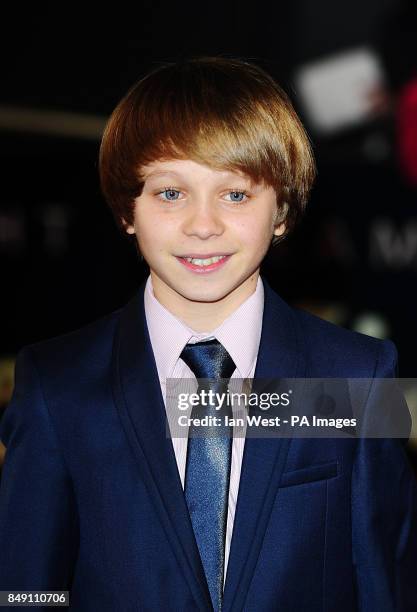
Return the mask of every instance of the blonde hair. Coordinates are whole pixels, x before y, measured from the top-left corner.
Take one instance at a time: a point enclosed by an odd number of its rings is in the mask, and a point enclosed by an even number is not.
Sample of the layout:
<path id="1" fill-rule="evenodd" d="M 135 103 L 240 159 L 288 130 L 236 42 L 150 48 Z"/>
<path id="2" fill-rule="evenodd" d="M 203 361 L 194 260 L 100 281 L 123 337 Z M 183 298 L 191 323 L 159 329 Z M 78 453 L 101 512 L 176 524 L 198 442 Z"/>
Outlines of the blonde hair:
<path id="1" fill-rule="evenodd" d="M 244 172 L 256 183 L 263 183 L 274 188 L 277 195 L 277 216 L 286 223 L 286 234 L 292 229 L 303 213 L 315 175 L 315 163 L 308 137 L 286 94 L 267 73 L 256 65 L 241 60 L 218 57 L 200 57 L 162 65 L 137 82 L 115 108 L 105 128 L 100 149 L 99 164 L 101 188 L 118 224 L 133 224 L 134 201 L 141 193 L 144 181 L 140 174 L 141 167 L 156 160 L 189 159 L 213 168 Z"/>

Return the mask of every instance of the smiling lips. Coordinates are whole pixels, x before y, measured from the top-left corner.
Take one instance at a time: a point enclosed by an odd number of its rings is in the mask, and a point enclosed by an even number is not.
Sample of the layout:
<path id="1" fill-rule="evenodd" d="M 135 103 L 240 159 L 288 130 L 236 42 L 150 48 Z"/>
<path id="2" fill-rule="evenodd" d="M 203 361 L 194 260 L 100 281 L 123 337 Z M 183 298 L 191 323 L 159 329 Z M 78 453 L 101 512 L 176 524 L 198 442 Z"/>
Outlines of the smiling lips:
<path id="1" fill-rule="evenodd" d="M 220 268 L 230 259 L 231 255 L 211 254 L 213 255 L 207 255 L 203 257 L 200 255 L 193 255 L 176 257 L 184 266 L 188 269 L 198 273 L 206 273 L 211 272 Z"/>

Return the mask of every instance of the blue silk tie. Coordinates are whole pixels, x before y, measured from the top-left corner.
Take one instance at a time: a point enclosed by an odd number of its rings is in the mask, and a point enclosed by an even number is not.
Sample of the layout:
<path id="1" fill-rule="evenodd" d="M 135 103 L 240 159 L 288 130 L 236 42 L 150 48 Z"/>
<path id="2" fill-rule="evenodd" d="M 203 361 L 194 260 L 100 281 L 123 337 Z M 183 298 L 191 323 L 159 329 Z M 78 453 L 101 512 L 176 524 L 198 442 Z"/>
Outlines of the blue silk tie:
<path id="1" fill-rule="evenodd" d="M 219 412 L 214 405 L 203 406 L 199 404 L 193 407 L 191 418 L 206 416 L 220 417 L 222 426 L 196 427 L 190 425 L 185 478 L 185 496 L 195 536 L 206 577 L 214 610 L 221 611 L 222 605 L 226 526 L 230 475 L 232 439 L 232 428 L 224 425 L 224 415 L 232 416 L 230 408 Z M 202 389 L 226 394 L 228 382 L 235 368 L 235 364 L 223 345 L 216 340 L 186 345 L 181 355 L 182 360 L 190 367 L 197 379 L 211 379 L 199 381 L 198 394 Z"/>

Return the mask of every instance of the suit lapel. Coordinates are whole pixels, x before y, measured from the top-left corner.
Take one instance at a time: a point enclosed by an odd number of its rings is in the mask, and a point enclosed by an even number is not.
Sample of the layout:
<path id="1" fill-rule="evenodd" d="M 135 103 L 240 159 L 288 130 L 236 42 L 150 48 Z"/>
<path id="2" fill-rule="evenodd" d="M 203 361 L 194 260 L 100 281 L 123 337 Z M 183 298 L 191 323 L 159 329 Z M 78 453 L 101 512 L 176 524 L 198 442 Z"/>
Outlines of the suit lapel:
<path id="1" fill-rule="evenodd" d="M 253 575 L 289 448 L 290 439 L 256 438 L 246 438 L 242 466 L 241 475 L 224 596 L 224 610 L 228 612 L 234 610 L 239 611 L 243 609 L 250 583 Z M 306 366 L 304 358 L 305 352 L 302 347 L 302 341 L 293 312 L 264 281 L 265 293 L 265 301 L 262 332 L 254 379 L 269 379 L 305 377 Z"/>
<path id="2" fill-rule="evenodd" d="M 144 285 L 135 297 L 122 311 L 120 323 L 115 340 L 113 355 L 113 387 L 117 405 L 122 422 L 142 475 L 171 546 L 200 610 L 212 610 L 210 597 L 181 484 L 172 443 L 166 434 L 166 414 L 153 353 L 147 329 L 143 300 Z"/>

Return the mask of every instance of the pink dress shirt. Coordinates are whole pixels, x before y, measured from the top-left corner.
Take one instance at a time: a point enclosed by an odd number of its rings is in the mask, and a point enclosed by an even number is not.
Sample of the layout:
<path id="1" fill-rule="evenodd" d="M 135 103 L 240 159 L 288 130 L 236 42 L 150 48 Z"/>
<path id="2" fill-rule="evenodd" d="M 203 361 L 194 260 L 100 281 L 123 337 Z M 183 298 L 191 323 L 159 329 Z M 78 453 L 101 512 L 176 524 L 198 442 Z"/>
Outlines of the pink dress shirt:
<path id="1" fill-rule="evenodd" d="M 181 352 L 186 344 L 216 338 L 226 349 L 237 366 L 231 378 L 253 378 L 255 370 L 261 334 L 264 302 L 264 290 L 262 281 L 260 276 L 254 293 L 216 329 L 205 332 L 195 332 L 163 306 L 154 296 L 150 275 L 145 286 L 144 303 L 146 319 L 157 368 L 163 398 L 166 406 L 166 378 L 195 378 L 194 374 L 180 357 Z M 226 531 L 224 582 L 225 580 L 232 536 L 234 519 L 239 487 L 241 467 L 245 440 L 242 436 L 233 436 L 227 524 Z M 184 489 L 185 470 L 188 440 L 184 437 L 171 437 L 181 482 Z"/>

